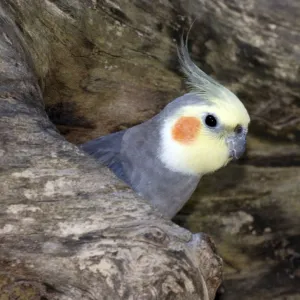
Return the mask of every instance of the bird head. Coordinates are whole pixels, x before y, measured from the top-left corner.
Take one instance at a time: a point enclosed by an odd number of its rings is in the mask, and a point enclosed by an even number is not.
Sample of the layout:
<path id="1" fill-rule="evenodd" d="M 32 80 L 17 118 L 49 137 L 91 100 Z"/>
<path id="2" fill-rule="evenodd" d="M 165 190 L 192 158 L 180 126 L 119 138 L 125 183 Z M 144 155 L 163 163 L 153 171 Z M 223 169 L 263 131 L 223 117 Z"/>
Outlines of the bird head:
<path id="1" fill-rule="evenodd" d="M 199 69 L 192 61 L 189 55 L 186 47 L 182 45 L 179 54 L 182 69 L 186 76 L 188 84 L 191 88 L 191 92 L 180 97 L 169 103 L 161 113 L 160 117 L 162 124 L 160 134 L 160 148 L 159 155 L 162 162 L 171 170 L 185 174 L 202 175 L 213 172 L 227 164 L 231 160 L 240 158 L 245 151 L 248 128 L 250 120 L 249 114 L 244 106 L 237 96 Z"/>

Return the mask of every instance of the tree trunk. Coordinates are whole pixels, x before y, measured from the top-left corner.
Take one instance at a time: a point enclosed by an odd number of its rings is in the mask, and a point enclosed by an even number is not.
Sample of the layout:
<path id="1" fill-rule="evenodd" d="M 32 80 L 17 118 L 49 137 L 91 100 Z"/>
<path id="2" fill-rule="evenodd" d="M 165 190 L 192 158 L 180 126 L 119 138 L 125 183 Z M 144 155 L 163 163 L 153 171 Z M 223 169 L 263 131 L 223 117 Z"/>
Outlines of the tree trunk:
<path id="1" fill-rule="evenodd" d="M 143 200 L 136 197 L 131 190 L 119 181 L 106 169 L 98 166 L 75 146 L 66 141 L 57 131 L 46 115 L 42 99 L 42 95 L 34 68 L 40 76 L 52 63 L 49 53 L 42 50 L 46 42 L 46 31 L 51 31 L 43 17 L 45 13 L 64 18 L 70 27 L 74 26 L 72 19 L 50 2 L 44 1 L 3 2 L 0 7 L 0 185 L 1 192 L 0 233 L 0 299 L 213 299 L 221 278 L 221 261 L 210 238 L 203 234 L 193 234 L 164 219 Z M 27 21 L 36 29 L 33 33 L 22 20 L 22 13 L 33 13 Z M 36 64 L 38 59 L 49 59 L 49 65 Z M 58 43 L 64 44 L 57 35 Z M 31 55 L 35 58 L 32 64 Z M 73 71 L 66 68 L 65 72 Z"/>

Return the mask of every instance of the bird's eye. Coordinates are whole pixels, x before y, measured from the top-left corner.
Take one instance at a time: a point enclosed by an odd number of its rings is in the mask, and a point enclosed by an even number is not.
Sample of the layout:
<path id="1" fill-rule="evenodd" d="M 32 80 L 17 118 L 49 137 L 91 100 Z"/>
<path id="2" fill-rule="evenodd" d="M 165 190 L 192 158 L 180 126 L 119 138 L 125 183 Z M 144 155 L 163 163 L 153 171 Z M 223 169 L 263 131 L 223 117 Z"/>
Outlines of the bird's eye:
<path id="1" fill-rule="evenodd" d="M 217 125 L 217 119 L 212 115 L 207 115 L 205 119 L 205 124 L 210 127 L 216 127 Z"/>

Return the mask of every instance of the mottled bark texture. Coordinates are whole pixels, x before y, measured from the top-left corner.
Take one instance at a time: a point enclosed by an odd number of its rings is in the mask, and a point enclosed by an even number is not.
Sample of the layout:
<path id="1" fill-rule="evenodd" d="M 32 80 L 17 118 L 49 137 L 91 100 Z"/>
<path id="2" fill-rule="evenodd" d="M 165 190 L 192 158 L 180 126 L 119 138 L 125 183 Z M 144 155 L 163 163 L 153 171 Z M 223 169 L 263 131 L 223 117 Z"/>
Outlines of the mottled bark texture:
<path id="1" fill-rule="evenodd" d="M 189 46 L 193 58 L 204 70 L 237 93 L 250 112 L 252 120 L 247 156 L 240 164 L 230 166 L 201 180 L 199 190 L 175 220 L 195 232 L 204 231 L 212 234 L 225 263 L 224 285 L 221 299 L 277 299 L 299 299 L 300 275 L 299 257 L 300 249 L 300 146 L 299 64 L 300 50 L 300 2 L 296 0 L 181 0 L 174 1 L 120 0 L 109 1 L 81 0 L 1 0 L 14 19 L 27 43 L 43 93 L 47 114 L 67 140 L 75 144 L 142 122 L 155 114 L 171 99 L 183 93 L 184 86 L 177 67 L 176 43 L 181 34 L 196 20 L 190 33 Z M 92 186 L 91 193 L 98 194 L 96 182 L 97 166 L 93 171 L 87 168 L 82 179 Z M 45 146 L 45 152 L 57 147 L 60 154 L 74 152 L 60 149 L 72 145 L 55 141 L 51 147 Z M 58 194 L 62 188 L 68 187 L 63 181 L 66 176 L 64 171 L 53 189 Z M 33 175 L 26 179 L 18 179 L 26 190 L 27 184 L 35 184 L 36 179 Z M 18 158 L 26 165 L 28 154 L 21 152 Z M 49 162 L 36 161 L 47 171 Z M 77 159 L 81 169 L 87 158 Z M 28 138 L 38 134 L 35 129 Z M 72 223 L 76 223 L 77 209 Z M 70 195 L 64 198 L 68 204 Z M 32 117 L 26 122 L 34 122 Z"/>
<path id="2" fill-rule="evenodd" d="M 119 181 L 107 170 L 98 166 L 59 134 L 45 113 L 42 97 L 34 67 L 40 76 L 54 70 L 57 63 L 50 52 L 56 48 L 47 39 L 47 35 L 53 34 L 52 38 L 63 47 L 80 32 L 69 13 L 63 12 L 53 3 L 46 1 L 2 1 L 0 7 L 0 201 L 0 299 L 79 299 L 212 299 L 221 280 L 221 259 L 216 255 L 214 246 L 209 237 L 203 234 L 192 234 L 188 231 L 163 218 L 144 201 L 136 197 L 131 190 Z M 59 70 L 70 76 L 82 76 L 66 66 Z M 65 25 L 65 40 L 54 32 L 61 24 Z M 54 19 L 51 26 L 47 24 L 47 17 Z M 75 59 L 76 53 L 70 53 L 70 59 Z M 52 53 L 59 56 L 59 48 Z M 56 91 L 63 96 L 64 89 Z M 31 55 L 36 57 L 32 64 Z M 86 60 L 87 65 L 94 62 Z M 75 51 L 77 44 L 73 45 Z"/>

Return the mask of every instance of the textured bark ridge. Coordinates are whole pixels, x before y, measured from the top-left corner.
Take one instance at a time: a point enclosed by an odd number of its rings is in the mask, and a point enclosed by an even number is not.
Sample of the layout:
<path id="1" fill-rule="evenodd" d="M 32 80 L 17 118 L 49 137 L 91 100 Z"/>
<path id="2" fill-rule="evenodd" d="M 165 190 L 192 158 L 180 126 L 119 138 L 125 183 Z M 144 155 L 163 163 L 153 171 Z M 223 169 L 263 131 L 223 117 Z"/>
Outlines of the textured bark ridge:
<path id="1" fill-rule="evenodd" d="M 164 299 L 213 299 L 221 280 L 221 259 L 216 255 L 213 243 L 208 236 L 201 234 L 192 234 L 188 231 L 163 218 L 144 201 L 136 197 L 133 192 L 119 181 L 107 170 L 98 166 L 59 134 L 46 115 L 43 105 L 41 92 L 24 36 L 31 33 L 42 47 L 44 41 L 43 28 L 36 26 L 34 34 L 29 30 L 26 34 L 18 29 L 8 12 L 17 18 L 22 12 L 12 3 L 4 1 L 0 7 L 0 186 L 1 193 L 0 228 L 0 299 Z M 61 13 L 51 2 L 32 1 L 42 11 L 59 15 Z M 30 48 L 39 58 L 47 55 L 31 43 Z M 24 11 L 33 9 L 28 0 L 20 6 Z M 43 23 L 43 18 L 40 14 L 36 19 Z M 30 22 L 36 22 L 33 15 Z"/>

